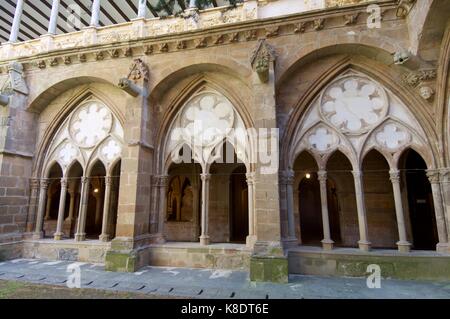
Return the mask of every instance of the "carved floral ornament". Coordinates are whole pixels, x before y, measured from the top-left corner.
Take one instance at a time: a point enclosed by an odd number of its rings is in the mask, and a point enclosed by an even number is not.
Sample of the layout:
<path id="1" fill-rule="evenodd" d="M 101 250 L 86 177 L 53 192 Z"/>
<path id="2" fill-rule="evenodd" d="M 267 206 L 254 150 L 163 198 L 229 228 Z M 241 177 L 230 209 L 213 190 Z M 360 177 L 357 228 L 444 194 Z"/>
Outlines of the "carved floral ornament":
<path id="1" fill-rule="evenodd" d="M 322 117 L 335 128 L 345 134 L 350 135 L 359 135 L 367 132 L 379 124 L 386 115 L 388 111 L 388 99 L 385 91 L 376 83 L 364 77 L 357 75 L 352 75 L 340 78 L 333 82 L 322 94 L 320 100 L 320 112 Z"/>
<path id="2" fill-rule="evenodd" d="M 90 100 L 83 103 L 73 111 L 52 140 L 46 160 L 46 166 L 55 161 L 59 163 L 64 173 L 75 160 L 79 161 L 80 165 L 84 168 L 99 159 L 104 163 L 106 167 L 120 158 L 123 146 L 123 130 L 118 120 L 114 117 L 109 108 L 99 101 Z"/>

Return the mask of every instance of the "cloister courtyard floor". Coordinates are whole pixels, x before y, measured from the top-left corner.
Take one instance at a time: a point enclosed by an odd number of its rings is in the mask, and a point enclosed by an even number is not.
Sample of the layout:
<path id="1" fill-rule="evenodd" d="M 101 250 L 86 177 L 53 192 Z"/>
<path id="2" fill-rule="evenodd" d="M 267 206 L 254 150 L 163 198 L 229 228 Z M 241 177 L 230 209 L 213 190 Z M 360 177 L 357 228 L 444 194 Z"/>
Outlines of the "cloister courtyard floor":
<path id="1" fill-rule="evenodd" d="M 317 299 L 321 298 L 358 299 L 413 299 L 420 298 L 445 299 L 450 298 L 450 282 L 429 282 L 382 279 L 380 289 L 368 289 L 365 278 L 346 278 L 290 275 L 289 284 L 250 283 L 248 279 L 248 273 L 239 271 L 157 267 L 146 267 L 135 273 L 105 272 L 103 265 L 65 261 L 48 261 L 32 259 L 17 259 L 0 263 L 0 298 L 149 298 L 180 298 L 261 299 Z M 67 288 L 67 281 L 72 273 L 67 270 L 77 268 L 79 265 L 81 284 L 81 289 Z"/>

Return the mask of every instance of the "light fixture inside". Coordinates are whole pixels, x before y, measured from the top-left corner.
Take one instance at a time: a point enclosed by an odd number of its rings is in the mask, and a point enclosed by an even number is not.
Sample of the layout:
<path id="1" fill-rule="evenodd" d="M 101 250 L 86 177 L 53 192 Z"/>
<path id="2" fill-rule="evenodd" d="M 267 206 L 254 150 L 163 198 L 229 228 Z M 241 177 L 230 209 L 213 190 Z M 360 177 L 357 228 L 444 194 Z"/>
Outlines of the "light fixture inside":
<path id="1" fill-rule="evenodd" d="M 305 177 L 308 179 L 312 178 L 311 177 L 311 174 L 310 173 L 306 173 Z"/>
<path id="2" fill-rule="evenodd" d="M 94 193 L 98 193 L 99 191 L 98 187 L 97 189 L 96 187 L 94 190 Z"/>

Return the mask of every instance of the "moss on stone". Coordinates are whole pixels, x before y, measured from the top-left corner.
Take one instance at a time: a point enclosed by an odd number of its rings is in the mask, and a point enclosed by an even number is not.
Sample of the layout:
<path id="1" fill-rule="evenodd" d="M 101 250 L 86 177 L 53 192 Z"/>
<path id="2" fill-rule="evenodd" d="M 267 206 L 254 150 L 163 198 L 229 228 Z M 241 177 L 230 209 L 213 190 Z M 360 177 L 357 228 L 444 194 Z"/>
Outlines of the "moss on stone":
<path id="1" fill-rule="evenodd" d="M 263 257 L 259 256 L 257 257 L 253 256 L 250 260 L 250 280 L 258 282 L 265 282 L 288 283 L 288 263 L 287 258 L 281 257 Z"/>
<path id="2" fill-rule="evenodd" d="M 126 272 L 133 272 L 137 270 L 137 257 L 134 252 L 130 251 L 130 252 L 107 251 L 105 259 L 105 268 L 107 271 Z"/>

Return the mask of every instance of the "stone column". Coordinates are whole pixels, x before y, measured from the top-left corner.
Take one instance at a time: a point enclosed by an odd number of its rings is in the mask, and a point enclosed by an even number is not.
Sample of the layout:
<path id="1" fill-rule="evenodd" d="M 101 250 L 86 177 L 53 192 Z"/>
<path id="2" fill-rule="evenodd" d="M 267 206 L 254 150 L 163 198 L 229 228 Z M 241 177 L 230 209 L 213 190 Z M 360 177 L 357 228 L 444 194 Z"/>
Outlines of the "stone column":
<path id="1" fill-rule="evenodd" d="M 76 192 L 74 189 L 69 189 L 70 200 L 69 207 L 69 213 L 67 218 L 66 221 L 71 222 L 73 221 L 74 217 L 74 212 Z"/>
<path id="2" fill-rule="evenodd" d="M 198 238 L 199 234 L 198 220 L 199 210 L 199 197 L 198 176 L 194 176 L 192 179 L 193 202 L 193 212 L 194 230 L 193 239 L 195 240 Z"/>
<path id="3" fill-rule="evenodd" d="M 54 240 L 61 240 L 63 235 L 62 229 L 63 229 L 64 216 L 65 210 L 66 199 L 67 189 L 67 180 L 66 178 L 62 178 L 60 183 L 61 185 L 60 199 L 59 206 L 57 223 L 57 227 L 56 231 L 54 235 Z"/>
<path id="4" fill-rule="evenodd" d="M 101 213 L 102 195 L 99 190 L 95 197 L 96 199 L 96 203 L 95 220 L 95 226 L 100 225 L 101 221 Z"/>
<path id="5" fill-rule="evenodd" d="M 248 247 L 253 247 L 253 246 L 256 241 L 255 221 L 254 200 L 254 191 L 255 173 L 251 172 L 253 173 L 247 173 L 246 176 L 248 188 L 248 203 L 249 233 L 246 239 L 246 243 Z"/>
<path id="6" fill-rule="evenodd" d="M 440 180 L 443 198 L 444 208 L 444 216 L 446 217 L 447 225 L 447 233 L 448 241 L 446 242 L 450 242 L 450 168 L 444 168 L 440 170 Z"/>
<path id="7" fill-rule="evenodd" d="M 98 27 L 99 25 L 100 8 L 101 4 L 101 0 L 93 0 L 92 11 L 90 26 L 94 27 Z"/>
<path id="8" fill-rule="evenodd" d="M 286 184 L 286 190 L 287 208 L 288 230 L 288 241 L 296 242 L 297 241 L 295 233 L 295 228 L 294 205 L 294 189 L 293 185 L 295 176 L 295 174 L 293 170 L 289 170 L 285 172 Z"/>
<path id="9" fill-rule="evenodd" d="M 16 5 L 14 17 L 10 35 L 9 40 L 12 43 L 17 42 L 20 29 L 20 26 L 23 9 L 24 0 L 18 0 Z"/>
<path id="10" fill-rule="evenodd" d="M 37 207 L 39 204 L 38 199 L 39 201 L 39 180 L 37 179 L 31 179 L 30 182 L 30 203 L 28 209 L 28 218 L 26 231 L 29 232 L 33 232 L 33 230 L 35 226 L 36 219 Z"/>
<path id="11" fill-rule="evenodd" d="M 52 197 L 51 190 L 52 183 L 49 184 L 49 189 L 47 191 L 47 200 L 45 214 L 44 220 L 50 220 L 50 213 L 52 201 Z"/>
<path id="12" fill-rule="evenodd" d="M 207 173 L 201 173 L 202 188 L 202 192 L 201 211 L 201 228 L 200 245 L 209 245 L 210 239 L 208 233 L 208 225 L 209 219 L 208 221 L 209 203 L 209 186 L 211 175 Z"/>
<path id="13" fill-rule="evenodd" d="M 78 218 L 77 231 L 75 235 L 75 241 L 84 241 L 86 236 L 85 230 L 87 209 L 88 208 L 89 190 L 90 187 L 89 182 L 89 178 L 85 177 L 81 177 L 81 186 L 79 211 Z"/>
<path id="14" fill-rule="evenodd" d="M 358 219 L 360 238 L 358 242 L 359 248 L 364 251 L 370 251 L 370 243 L 368 240 L 368 228 L 367 223 L 366 210 L 364 198 L 363 181 L 363 176 L 361 171 L 353 171 L 355 191 L 356 202 L 357 206 Z"/>
<path id="15" fill-rule="evenodd" d="M 157 182 L 157 186 L 159 190 L 159 196 L 158 219 L 158 232 L 160 237 L 159 241 L 165 241 L 164 234 L 164 224 L 166 212 L 166 206 L 167 188 L 169 180 L 169 176 L 165 175 L 161 175 L 156 178 L 158 178 Z"/>
<path id="16" fill-rule="evenodd" d="M 322 215 L 323 231 L 324 238 L 321 242 L 324 250 L 332 250 L 334 242 L 331 238 L 330 226 L 329 219 L 327 191 L 327 171 L 318 171 L 318 178 L 320 185 L 321 210 Z"/>
<path id="17" fill-rule="evenodd" d="M 59 8 L 60 0 L 53 0 L 49 24 L 48 31 L 49 34 L 55 35 L 56 33 L 57 24 Z"/>
<path id="18" fill-rule="evenodd" d="M 138 0 L 138 18 L 144 18 L 146 17 L 146 13 L 147 7 L 146 9 L 147 1 L 148 0 Z"/>
<path id="19" fill-rule="evenodd" d="M 404 214 L 400 184 L 400 172 L 397 170 L 390 170 L 390 179 L 392 184 L 394 197 L 395 206 L 397 223 L 399 235 L 399 241 L 396 243 L 400 252 L 409 252 L 411 244 L 407 240 L 406 230 L 404 218 Z"/>
<path id="20" fill-rule="evenodd" d="M 110 237 L 108 229 L 109 229 L 109 215 L 111 204 L 111 191 L 112 179 L 109 175 L 105 179 L 105 194 L 104 198 L 103 215 L 102 228 L 102 232 L 99 238 L 100 240 L 104 242 L 109 241 Z"/>
<path id="21" fill-rule="evenodd" d="M 43 222 L 45 209 L 46 205 L 46 201 L 47 191 L 50 183 L 48 180 L 44 179 L 40 181 L 40 183 L 39 200 L 35 231 L 33 237 L 34 239 L 38 239 L 43 238 Z"/>
<path id="22" fill-rule="evenodd" d="M 433 200 L 436 218 L 437 229 L 438 231 L 439 242 L 437 245 L 437 251 L 441 251 L 445 252 L 447 249 L 448 238 L 447 237 L 447 230 L 443 207 L 443 200 L 440 187 L 439 178 L 439 170 L 427 170 L 427 176 L 431 184 Z"/>

